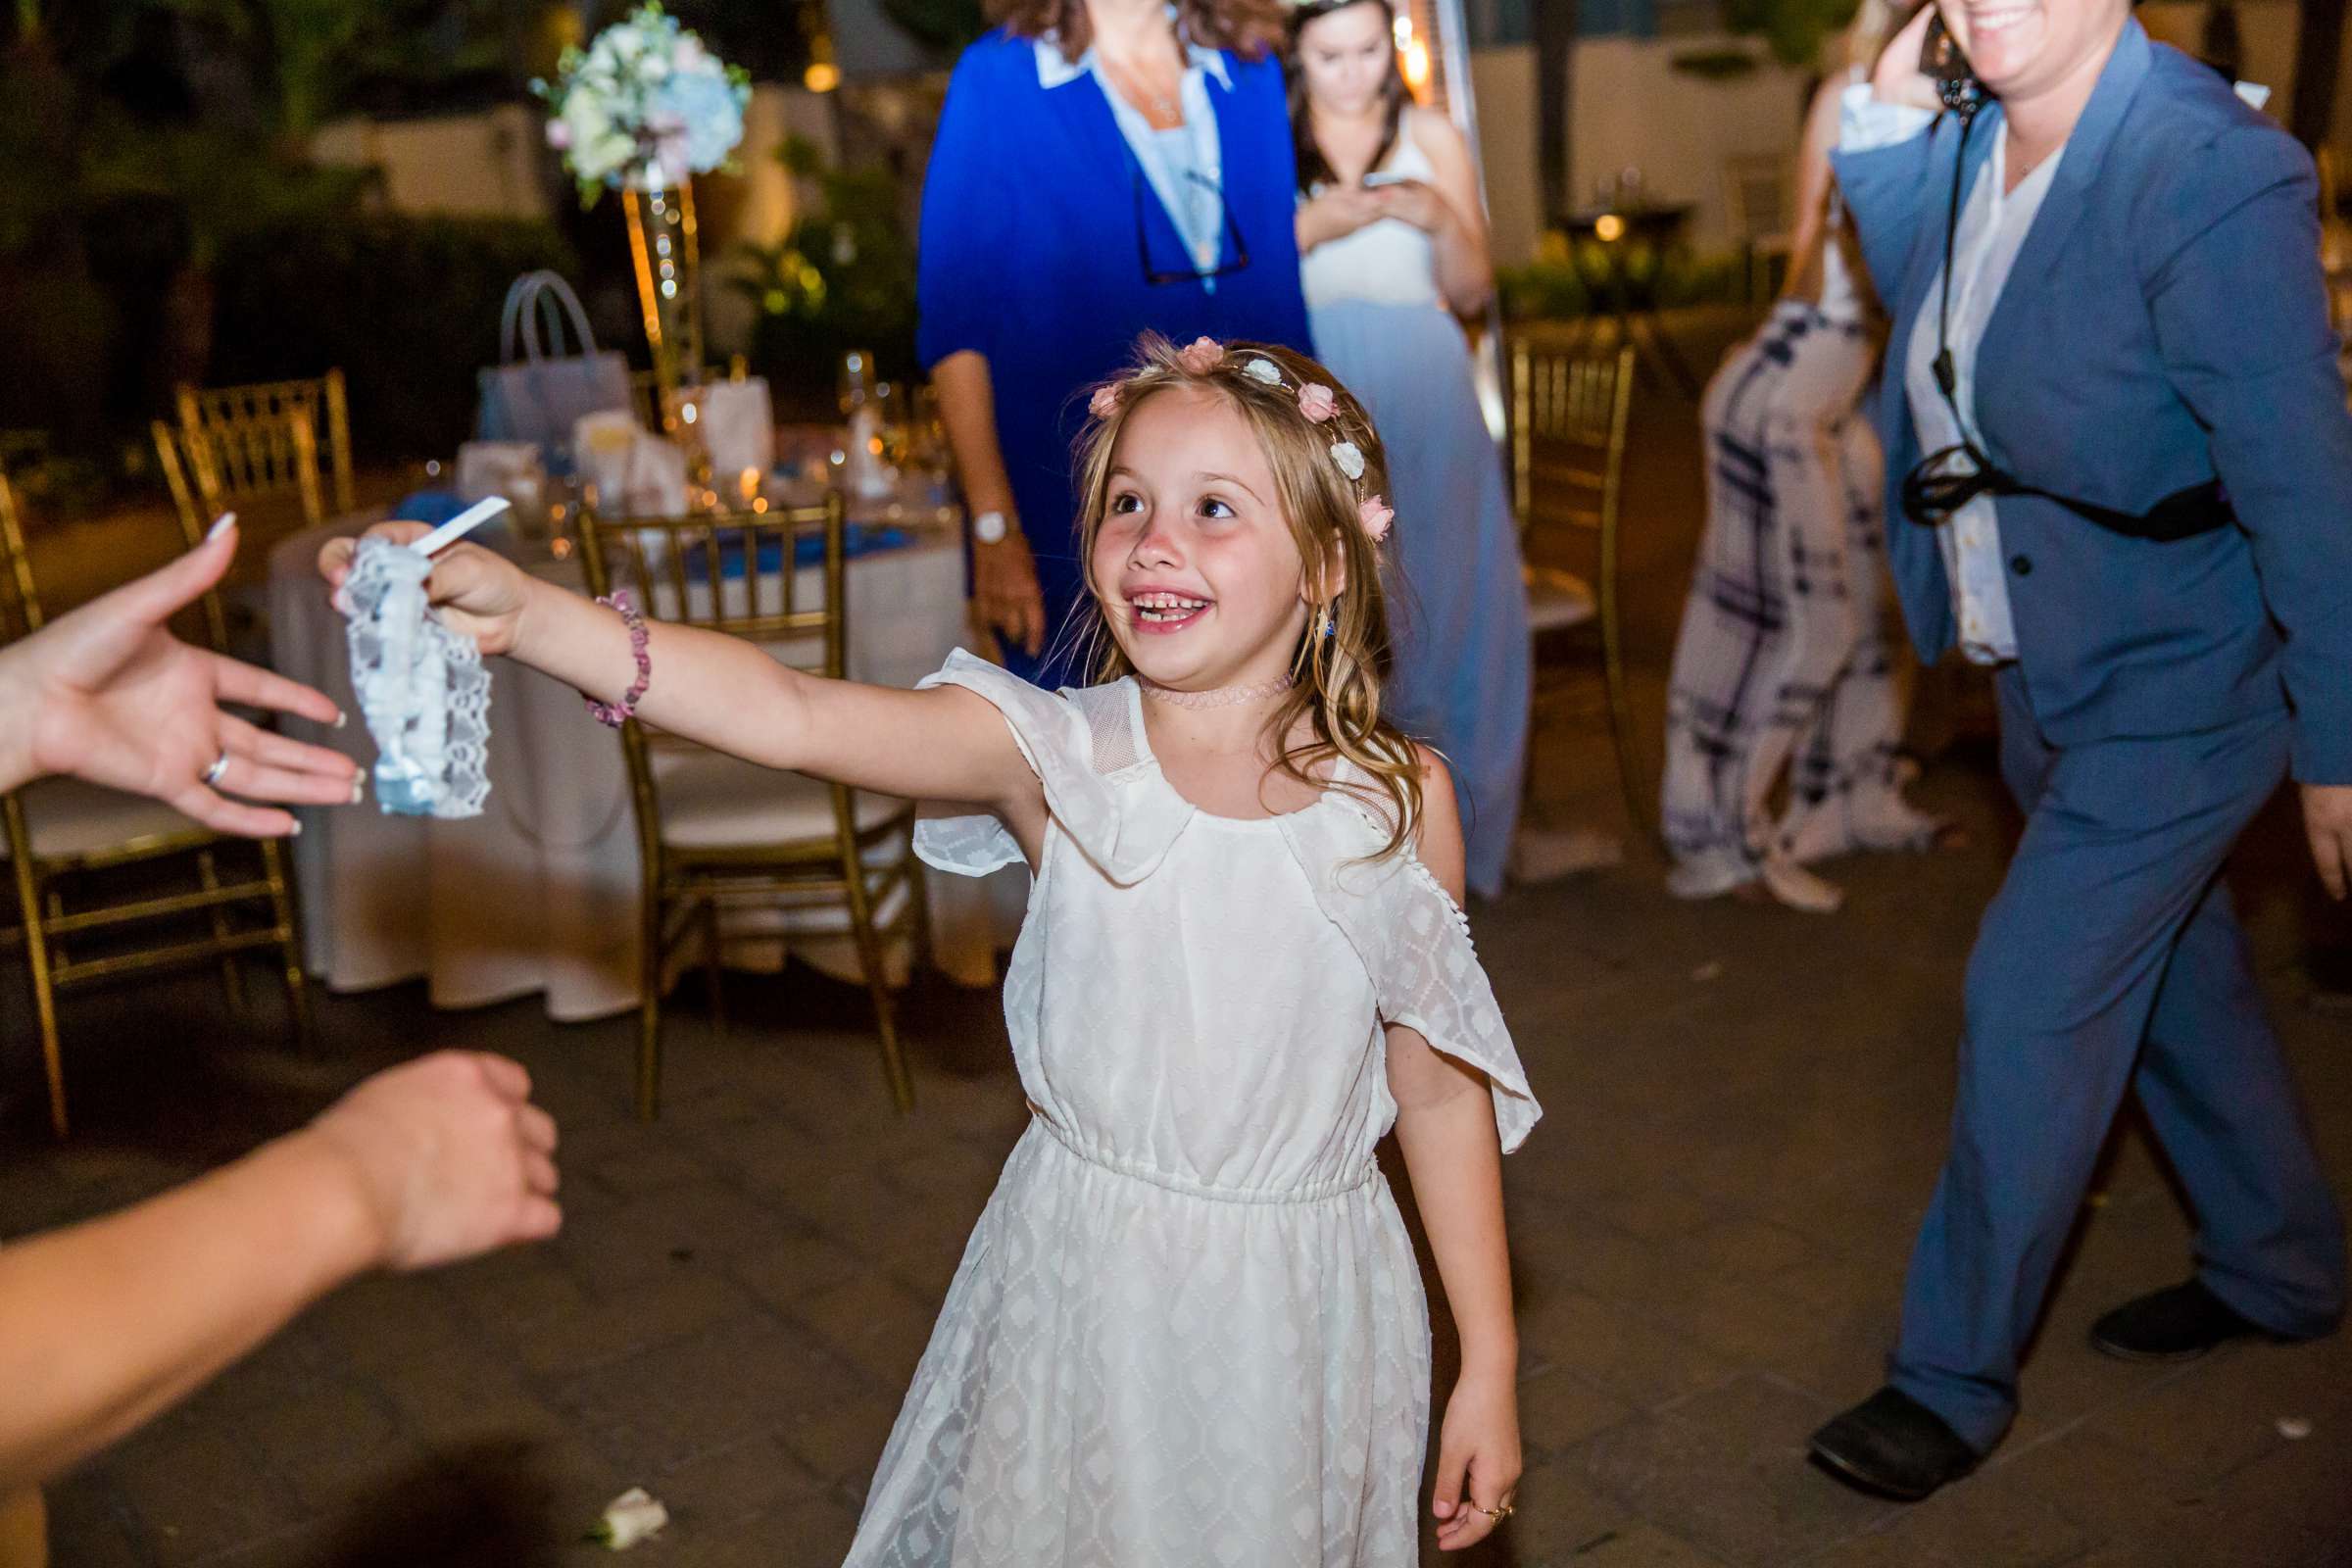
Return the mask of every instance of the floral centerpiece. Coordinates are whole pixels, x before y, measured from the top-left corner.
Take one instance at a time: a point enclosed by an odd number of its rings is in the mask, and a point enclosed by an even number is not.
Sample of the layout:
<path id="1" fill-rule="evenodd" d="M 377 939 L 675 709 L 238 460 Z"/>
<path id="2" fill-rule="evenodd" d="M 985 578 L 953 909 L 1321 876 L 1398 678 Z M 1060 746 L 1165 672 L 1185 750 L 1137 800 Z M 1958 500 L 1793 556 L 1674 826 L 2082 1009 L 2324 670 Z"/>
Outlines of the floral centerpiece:
<path id="1" fill-rule="evenodd" d="M 692 175 L 723 169 L 744 135 L 744 114 L 752 92 L 747 73 L 723 64 L 656 0 L 650 0 L 636 14 L 600 31 L 586 50 L 567 49 L 560 62 L 557 81 L 532 84 L 554 111 L 546 131 L 550 145 L 562 153 L 588 205 L 606 188 L 653 191 L 684 185 Z"/>
<path id="2" fill-rule="evenodd" d="M 532 84 L 553 109 L 546 134 L 579 186 L 584 205 L 593 205 L 606 188 L 621 192 L 648 341 L 663 399 L 665 425 L 674 420 L 678 386 L 700 380 L 703 360 L 698 239 L 691 177 L 724 169 L 743 136 L 751 88 L 747 73 L 722 63 L 656 0 L 649 0 L 637 12 L 602 30 L 585 49 L 565 50 L 555 81 Z"/>

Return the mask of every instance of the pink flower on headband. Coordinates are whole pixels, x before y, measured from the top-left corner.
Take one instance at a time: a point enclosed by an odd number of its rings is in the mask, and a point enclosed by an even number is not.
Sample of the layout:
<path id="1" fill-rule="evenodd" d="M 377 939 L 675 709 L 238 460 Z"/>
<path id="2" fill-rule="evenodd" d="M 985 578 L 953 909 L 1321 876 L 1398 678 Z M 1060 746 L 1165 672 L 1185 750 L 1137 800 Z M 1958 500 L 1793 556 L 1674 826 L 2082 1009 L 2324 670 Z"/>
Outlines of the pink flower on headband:
<path id="1" fill-rule="evenodd" d="M 1114 382 L 1102 385 L 1095 390 L 1090 401 L 1089 409 L 1092 416 L 1098 419 L 1107 419 L 1115 414 L 1120 406 L 1122 390 L 1119 384 Z"/>
<path id="2" fill-rule="evenodd" d="M 1360 501 L 1358 511 L 1359 520 L 1369 538 L 1376 542 L 1384 540 L 1393 522 L 1395 514 L 1382 497 L 1374 496 Z"/>
<path id="3" fill-rule="evenodd" d="M 1177 354 L 1178 367 L 1188 374 L 1204 375 L 1214 370 L 1224 359 L 1224 347 L 1212 339 L 1202 335 Z"/>
<path id="4" fill-rule="evenodd" d="M 1331 419 L 1337 412 L 1336 398 L 1331 388 L 1319 383 L 1310 383 L 1300 389 L 1298 401 L 1301 412 L 1311 422 L 1321 422 Z"/>

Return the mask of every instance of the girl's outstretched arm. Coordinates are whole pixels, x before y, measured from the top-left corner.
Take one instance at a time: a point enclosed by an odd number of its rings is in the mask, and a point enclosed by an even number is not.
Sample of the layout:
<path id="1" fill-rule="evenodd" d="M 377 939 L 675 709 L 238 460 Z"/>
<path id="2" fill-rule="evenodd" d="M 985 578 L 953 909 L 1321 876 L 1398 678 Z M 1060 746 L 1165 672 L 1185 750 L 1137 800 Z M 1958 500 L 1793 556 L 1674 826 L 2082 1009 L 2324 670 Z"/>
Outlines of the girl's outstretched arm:
<path id="1" fill-rule="evenodd" d="M 889 795 L 983 804 L 1004 814 L 1026 845 L 1043 826 L 1043 793 L 997 710 L 983 699 L 955 687 L 913 692 L 819 678 L 787 667 L 752 644 L 723 633 L 648 621 L 652 679 L 635 711 L 651 726 L 764 766 L 795 770 Z M 427 594 L 450 629 L 474 640 L 486 656 L 507 655 L 603 702 L 618 703 L 637 676 L 628 631 L 619 614 L 582 596 L 537 579 L 498 555 L 463 542 L 437 556 Z M 355 542 L 339 539 L 321 553 L 320 570 L 337 590 L 348 575 Z M 419 523 L 389 523 L 370 532 L 406 543 L 429 531 Z"/>
<path id="2" fill-rule="evenodd" d="M 1500 1174 L 1500 1147 L 1488 1079 L 1479 1070 L 1434 1051 L 1419 1031 L 1393 1025 L 1388 1030 L 1388 1078 L 1397 1109 L 1396 1134 L 1460 1344 L 1461 1372 L 1444 1414 L 1433 1506 L 1441 1548 L 1455 1551 L 1485 1538 L 1498 1522 L 1484 1511 L 1510 1499 L 1522 1470 L 1516 1400 L 1517 1347 Z M 1422 860 L 1458 904 L 1465 897 L 1465 855 L 1453 790 L 1444 764 L 1424 751 L 1424 808 L 1417 846 Z"/>

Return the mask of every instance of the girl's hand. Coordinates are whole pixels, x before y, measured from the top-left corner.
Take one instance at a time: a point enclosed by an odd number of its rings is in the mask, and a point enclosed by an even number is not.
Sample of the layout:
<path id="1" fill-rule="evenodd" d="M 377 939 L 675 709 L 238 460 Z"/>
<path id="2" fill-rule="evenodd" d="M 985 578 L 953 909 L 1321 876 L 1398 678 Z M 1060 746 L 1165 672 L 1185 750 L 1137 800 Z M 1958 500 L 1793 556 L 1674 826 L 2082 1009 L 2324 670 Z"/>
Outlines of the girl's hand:
<path id="1" fill-rule="evenodd" d="M 1359 186 L 1332 186 L 1299 207 L 1296 222 L 1298 247 L 1302 254 L 1351 233 L 1386 216 L 1376 191 Z"/>
<path id="2" fill-rule="evenodd" d="M 426 586 L 428 603 L 442 612 L 442 620 L 451 630 L 473 640 L 485 657 L 511 654 L 516 647 L 533 580 L 516 565 L 492 552 L 462 541 L 438 553 Z M 358 545 L 354 539 L 341 539 L 329 542 L 321 551 L 318 568 L 338 597 L 349 575 Z M 366 536 L 407 545 L 432 531 L 428 525 L 416 522 L 387 522 L 368 529 Z"/>
<path id="3" fill-rule="evenodd" d="M 1451 211 L 1445 199 L 1429 184 L 1416 180 L 1404 180 L 1372 188 L 1369 192 L 1384 217 L 1397 218 L 1425 232 L 1437 233 L 1451 220 Z"/>
<path id="4" fill-rule="evenodd" d="M 1440 1523 L 1437 1542 L 1444 1551 L 1456 1551 L 1484 1540 L 1501 1522 L 1483 1510 L 1502 1508 L 1511 1501 L 1523 1470 L 1515 1387 L 1506 1375 L 1464 1375 L 1456 1384 L 1443 1421 L 1432 1509 Z"/>
<path id="5" fill-rule="evenodd" d="M 0 652 L 0 708 L 9 733 L 0 739 L 0 789 L 54 773 L 158 799 L 214 831 L 253 837 L 283 837 L 296 827 L 290 814 L 223 797 L 315 805 L 350 803 L 358 764 L 335 751 L 276 735 L 222 710 L 224 703 L 287 711 L 331 726 L 341 717 L 332 701 L 308 687 L 177 640 L 169 629 L 170 617 L 218 584 L 236 552 L 236 530 L 230 522 L 179 560 L 85 605 Z M 207 777 L 223 756 L 228 760 L 216 778 Z"/>
<path id="6" fill-rule="evenodd" d="M 1940 111 L 1942 105 L 1932 78 L 1920 69 L 1926 33 L 1934 18 L 1938 14 L 1938 6 L 1932 0 L 1885 46 L 1871 76 L 1875 98 L 1931 112 Z M 1965 19 L 1952 28 L 1952 36 L 1965 55 L 1967 42 Z"/>

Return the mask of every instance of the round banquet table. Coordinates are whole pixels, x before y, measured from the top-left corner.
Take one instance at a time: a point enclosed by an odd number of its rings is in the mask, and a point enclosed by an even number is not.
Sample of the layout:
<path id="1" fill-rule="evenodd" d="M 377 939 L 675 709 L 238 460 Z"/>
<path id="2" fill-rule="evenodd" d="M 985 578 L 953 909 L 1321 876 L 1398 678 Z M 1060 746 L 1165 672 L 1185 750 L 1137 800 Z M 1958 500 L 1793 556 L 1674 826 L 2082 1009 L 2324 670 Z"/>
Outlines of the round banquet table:
<path id="1" fill-rule="evenodd" d="M 309 970 L 332 991 L 361 991 L 424 976 L 434 1006 L 467 1008 L 544 992 L 547 1015 L 562 1022 L 603 1017 L 634 1007 L 639 1000 L 641 870 L 626 772 L 618 736 L 590 720 L 577 692 L 518 663 L 491 660 L 489 797 L 483 815 L 459 821 L 385 814 L 373 805 L 306 810 L 293 853 Z M 968 639 L 959 514 L 921 510 L 913 525 L 897 516 L 854 519 L 906 528 L 910 542 L 849 561 L 849 677 L 865 682 L 909 688 Z M 270 554 L 269 597 L 272 662 L 280 672 L 325 692 L 354 716 L 341 732 L 288 719 L 288 732 L 340 749 L 370 768 L 375 755 L 350 685 L 345 627 L 315 569 L 320 547 L 381 519 L 380 512 L 350 515 L 282 541 Z M 934 965 L 963 985 L 993 984 L 996 956 L 1017 931 L 1028 879 L 1017 865 L 983 881 L 936 874 L 926 877 Z M 750 911 L 752 927 L 730 926 L 724 946 L 729 966 L 776 968 L 787 953 L 844 980 L 860 976 L 841 914 L 830 910 Z M 528 546 L 505 546 L 537 576 L 579 591 L 580 564 Z M 910 957 L 902 943 L 889 958 L 893 983 L 904 981 Z"/>

